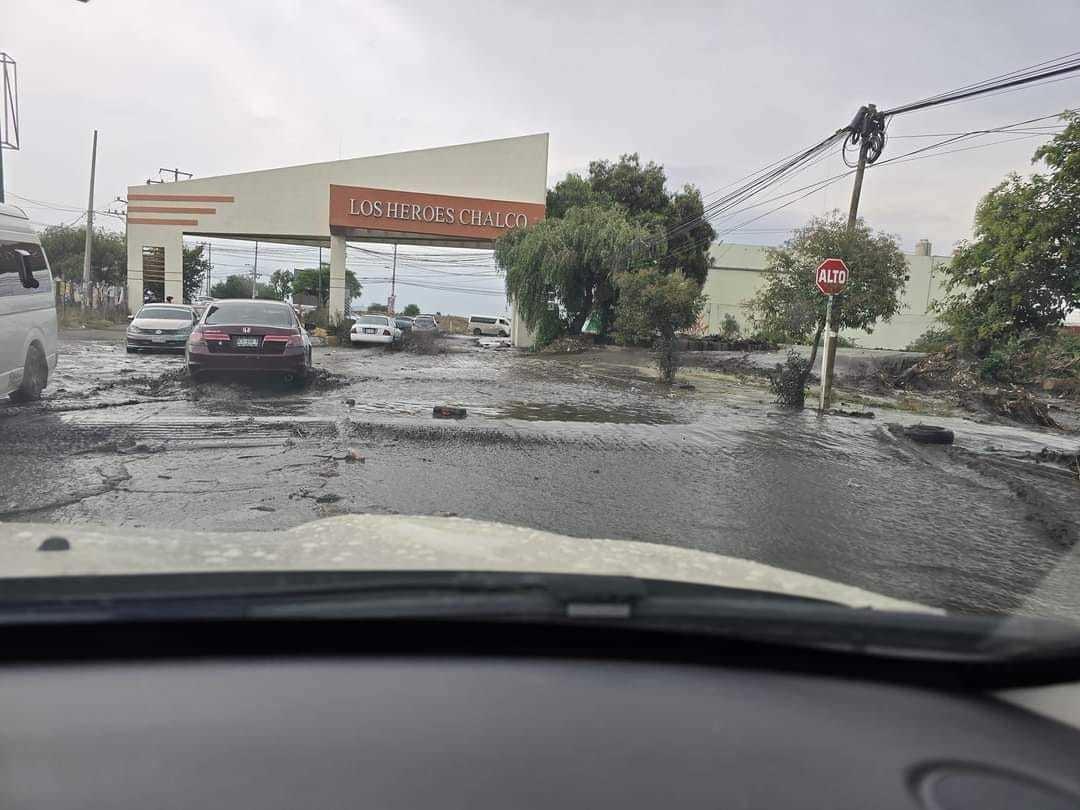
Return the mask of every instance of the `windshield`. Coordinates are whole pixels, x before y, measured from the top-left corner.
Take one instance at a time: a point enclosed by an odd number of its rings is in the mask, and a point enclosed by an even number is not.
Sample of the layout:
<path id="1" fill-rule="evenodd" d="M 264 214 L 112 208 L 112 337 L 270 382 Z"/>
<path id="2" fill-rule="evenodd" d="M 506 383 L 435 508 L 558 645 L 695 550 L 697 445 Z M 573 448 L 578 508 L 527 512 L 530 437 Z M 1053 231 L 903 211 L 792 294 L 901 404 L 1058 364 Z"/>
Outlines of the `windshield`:
<path id="1" fill-rule="evenodd" d="M 143 318 L 182 320 L 191 320 L 192 316 L 192 312 L 186 309 L 165 307 L 145 307 L 138 312 L 138 317 Z"/>
<path id="2" fill-rule="evenodd" d="M 282 305 L 254 301 L 250 302 L 226 302 L 209 305 L 204 321 L 206 325 L 218 324 L 247 324 L 280 327 L 295 327 L 295 318 L 290 308 Z"/>
<path id="3" fill-rule="evenodd" d="M 416 572 L 427 567 L 668 580 L 921 612 L 929 616 L 1063 621 L 1080 632 L 1080 55 L 1080 2 L 1038 16 L 1025 4 L 890 6 L 872 14 L 844 4 L 622 4 L 599 13 L 587 4 L 507 4 L 492 9 L 336 2 L 138 3 L 7 0 L 0 46 L 10 59 L 0 186 L 0 609 L 4 578 L 281 571 Z M 200 325 L 131 323 L 138 318 L 186 318 L 195 301 Z M 27 544 L 57 536 L 72 548 L 41 555 Z"/>

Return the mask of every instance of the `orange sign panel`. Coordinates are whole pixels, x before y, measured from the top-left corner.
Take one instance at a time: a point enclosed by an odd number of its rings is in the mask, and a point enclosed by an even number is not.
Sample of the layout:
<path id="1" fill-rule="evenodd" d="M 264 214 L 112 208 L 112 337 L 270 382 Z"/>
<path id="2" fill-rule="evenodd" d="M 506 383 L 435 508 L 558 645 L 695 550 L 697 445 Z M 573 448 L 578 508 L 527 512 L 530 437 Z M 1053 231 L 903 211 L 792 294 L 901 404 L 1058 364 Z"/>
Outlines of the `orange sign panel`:
<path id="1" fill-rule="evenodd" d="M 361 187 L 330 185 L 329 225 L 333 228 L 351 228 L 435 235 L 477 240 L 494 240 L 511 229 L 533 224 L 545 218 L 544 204 L 504 201 Z"/>

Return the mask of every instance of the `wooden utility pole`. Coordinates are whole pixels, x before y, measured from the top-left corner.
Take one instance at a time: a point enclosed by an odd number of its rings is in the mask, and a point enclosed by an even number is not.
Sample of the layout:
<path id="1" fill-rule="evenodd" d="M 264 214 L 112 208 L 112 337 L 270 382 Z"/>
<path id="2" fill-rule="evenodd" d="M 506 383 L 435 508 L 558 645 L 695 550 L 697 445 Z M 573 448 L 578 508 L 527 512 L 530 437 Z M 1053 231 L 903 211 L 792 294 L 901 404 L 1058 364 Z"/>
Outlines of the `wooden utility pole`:
<path id="1" fill-rule="evenodd" d="M 96 165 L 96 153 L 98 133 L 95 128 L 93 135 L 92 155 L 89 188 L 89 195 L 86 219 L 86 234 L 83 267 L 83 287 L 84 303 L 89 306 L 90 300 L 91 266 L 92 251 L 94 192 Z"/>
<path id="2" fill-rule="evenodd" d="M 826 344 L 822 359 L 822 373 L 820 405 L 821 411 L 830 408 L 841 305 L 830 295 L 827 309 L 825 338 Z M 847 231 L 849 236 L 854 232 L 857 222 L 859 205 L 868 152 L 871 142 L 870 136 L 871 124 L 877 112 L 875 105 L 871 104 L 867 106 L 860 136 L 860 145 L 858 161 L 856 167 L 847 223 Z"/>

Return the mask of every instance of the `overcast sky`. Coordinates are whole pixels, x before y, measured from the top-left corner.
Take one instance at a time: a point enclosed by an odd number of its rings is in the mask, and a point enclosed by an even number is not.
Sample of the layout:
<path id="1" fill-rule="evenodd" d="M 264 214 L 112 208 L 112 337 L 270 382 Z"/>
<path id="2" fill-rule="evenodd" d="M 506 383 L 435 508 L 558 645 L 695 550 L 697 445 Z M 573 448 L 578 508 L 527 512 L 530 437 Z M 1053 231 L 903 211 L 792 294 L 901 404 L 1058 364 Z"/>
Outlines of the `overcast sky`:
<path id="1" fill-rule="evenodd" d="M 595 159 L 635 151 L 666 166 L 671 188 L 691 181 L 706 194 L 752 170 L 817 141 L 847 123 L 862 102 L 893 106 L 1077 50 L 1078 2 L 906 2 L 893 4 L 722 2 L 709 4 L 444 2 L 385 4 L 375 0 L 152 0 L 5 0 L 0 47 L 19 62 L 22 150 L 4 153 L 6 190 L 56 207 L 24 205 L 37 223 L 71 222 L 86 201 L 91 130 L 100 130 L 96 207 L 103 210 L 128 187 L 173 166 L 203 176 L 550 131 L 549 184 Z M 873 227 L 896 234 L 905 250 L 927 237 L 941 255 L 968 234 L 977 199 L 1011 170 L 1026 172 L 1038 138 L 1010 142 L 887 167 L 868 173 L 860 212 Z M 901 137 L 993 127 L 1080 106 L 1080 77 L 900 117 L 890 126 L 889 157 L 937 140 Z M 776 244 L 809 216 L 847 205 L 848 180 L 723 236 L 729 242 Z M 415 301 L 427 312 L 503 311 L 501 298 L 415 288 L 399 290 L 398 305 Z M 223 245 L 214 258 L 218 276 L 244 268 L 251 245 Z M 838 154 L 810 168 L 778 193 L 843 171 Z M 302 256 L 264 250 L 259 269 L 305 264 Z M 419 260 L 403 277 L 445 283 L 435 264 Z M 455 277 L 454 286 L 500 290 L 501 282 L 493 276 Z M 386 287 L 371 280 L 363 300 L 385 300 Z M 773 205 L 715 224 L 723 232 Z M 374 279 L 385 262 L 369 259 L 357 269 Z M 101 217 L 104 225 L 121 228 L 121 220 Z M 998 134 L 971 143 L 1006 141 Z"/>

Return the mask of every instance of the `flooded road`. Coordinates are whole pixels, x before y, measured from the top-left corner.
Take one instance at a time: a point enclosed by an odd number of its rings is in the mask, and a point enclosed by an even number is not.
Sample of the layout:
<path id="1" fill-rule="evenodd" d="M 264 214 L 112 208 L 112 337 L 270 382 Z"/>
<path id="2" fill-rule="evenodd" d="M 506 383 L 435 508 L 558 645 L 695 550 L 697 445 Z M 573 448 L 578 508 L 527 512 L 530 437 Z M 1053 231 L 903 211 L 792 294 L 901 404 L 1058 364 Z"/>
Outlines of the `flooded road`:
<path id="1" fill-rule="evenodd" d="M 1071 433 L 934 418 L 957 433 L 953 449 L 912 444 L 886 427 L 919 421 L 912 413 L 879 411 L 876 419 L 849 419 L 779 411 L 763 389 L 721 375 L 687 374 L 694 388 L 668 390 L 643 371 L 641 355 L 613 350 L 569 357 L 541 357 L 449 339 L 437 355 L 327 347 L 315 349 L 316 381 L 307 391 L 219 380 L 193 386 L 186 378 L 180 357 L 127 355 L 116 339 L 68 339 L 42 402 L 27 406 L 0 403 L 0 519 L 214 530 L 288 527 L 340 512 L 456 515 L 523 525 L 576 536 L 632 539 L 718 552 L 813 574 L 896 597 L 964 610 L 1015 610 L 1080 618 L 1080 560 L 1075 550 L 1080 522 L 1080 487 L 1066 468 L 1033 460 L 1042 448 L 1076 454 L 1080 441 Z M 465 406 L 465 420 L 433 420 L 433 405 Z"/>

